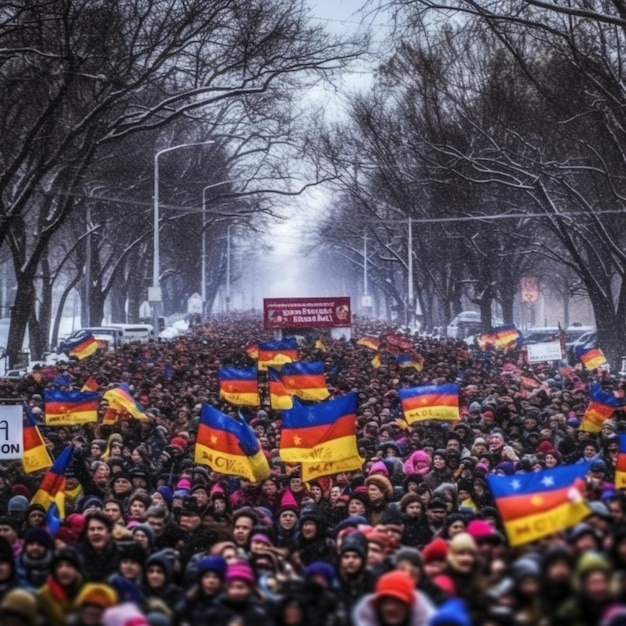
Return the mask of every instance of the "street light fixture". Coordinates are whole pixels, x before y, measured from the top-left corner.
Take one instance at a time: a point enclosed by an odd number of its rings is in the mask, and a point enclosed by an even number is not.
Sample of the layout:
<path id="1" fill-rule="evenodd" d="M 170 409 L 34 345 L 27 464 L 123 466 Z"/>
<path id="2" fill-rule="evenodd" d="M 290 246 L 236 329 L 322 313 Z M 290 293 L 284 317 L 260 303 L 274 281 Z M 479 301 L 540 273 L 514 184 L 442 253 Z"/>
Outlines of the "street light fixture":
<path id="1" fill-rule="evenodd" d="M 159 175 L 158 160 L 161 155 L 172 151 L 188 147 L 208 145 L 215 143 L 213 140 L 203 142 L 183 143 L 160 150 L 155 153 L 154 162 L 154 222 L 153 245 L 153 277 L 152 286 L 148 290 L 148 301 L 152 305 L 153 319 L 153 325 L 155 336 L 158 336 L 159 330 L 159 307 L 162 301 L 162 292 L 160 284 L 160 259 L 159 214 Z"/>

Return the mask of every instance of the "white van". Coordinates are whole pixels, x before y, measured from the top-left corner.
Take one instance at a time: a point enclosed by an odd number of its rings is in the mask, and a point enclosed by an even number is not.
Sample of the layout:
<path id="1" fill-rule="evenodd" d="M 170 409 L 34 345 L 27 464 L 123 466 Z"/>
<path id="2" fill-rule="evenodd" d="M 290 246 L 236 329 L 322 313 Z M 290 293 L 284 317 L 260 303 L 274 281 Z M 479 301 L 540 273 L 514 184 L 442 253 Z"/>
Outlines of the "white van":
<path id="1" fill-rule="evenodd" d="M 131 324 L 111 323 L 106 326 L 119 329 L 122 331 L 122 342 L 127 343 L 131 341 L 140 341 L 145 342 L 155 338 L 153 326 L 148 324 Z"/>

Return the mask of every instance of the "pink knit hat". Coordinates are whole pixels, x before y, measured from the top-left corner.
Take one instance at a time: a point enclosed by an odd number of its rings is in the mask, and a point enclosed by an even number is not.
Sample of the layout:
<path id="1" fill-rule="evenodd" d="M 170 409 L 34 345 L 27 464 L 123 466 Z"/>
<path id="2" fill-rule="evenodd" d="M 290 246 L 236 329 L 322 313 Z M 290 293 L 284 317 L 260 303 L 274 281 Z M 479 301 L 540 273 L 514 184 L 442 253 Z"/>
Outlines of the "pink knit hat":
<path id="1" fill-rule="evenodd" d="M 241 581 L 253 587 L 255 584 L 255 578 L 252 570 L 249 564 L 244 561 L 238 561 L 228 565 L 225 578 L 225 583 L 227 584 L 234 581 Z"/>

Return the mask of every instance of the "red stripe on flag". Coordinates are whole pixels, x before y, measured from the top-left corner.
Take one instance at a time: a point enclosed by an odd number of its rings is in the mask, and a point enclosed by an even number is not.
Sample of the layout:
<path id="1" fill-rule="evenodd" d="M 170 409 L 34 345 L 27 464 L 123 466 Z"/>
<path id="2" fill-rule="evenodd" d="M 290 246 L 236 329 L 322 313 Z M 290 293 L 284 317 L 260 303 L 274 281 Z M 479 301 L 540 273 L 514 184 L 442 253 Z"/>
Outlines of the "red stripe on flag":
<path id="1" fill-rule="evenodd" d="M 282 430 L 280 443 L 282 448 L 290 448 L 294 447 L 309 448 L 343 437 L 354 435 L 356 434 L 356 417 L 352 413 L 341 417 L 333 424 L 292 429 L 286 428 Z"/>

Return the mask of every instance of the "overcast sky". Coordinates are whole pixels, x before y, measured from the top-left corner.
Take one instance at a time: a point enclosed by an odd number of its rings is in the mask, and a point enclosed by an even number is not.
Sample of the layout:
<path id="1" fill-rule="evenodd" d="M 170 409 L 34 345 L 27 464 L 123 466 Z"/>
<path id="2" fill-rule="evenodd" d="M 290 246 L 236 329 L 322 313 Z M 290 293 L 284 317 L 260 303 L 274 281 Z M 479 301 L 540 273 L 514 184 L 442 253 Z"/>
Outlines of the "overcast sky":
<path id="1" fill-rule="evenodd" d="M 324 281 L 313 280 L 310 260 L 302 257 L 300 251 L 300 233 L 309 229 L 316 216 L 321 215 L 328 198 L 323 192 L 313 191 L 298 201 L 304 205 L 304 215 L 290 219 L 286 222 L 273 227 L 271 239 L 274 247 L 274 252 L 264 265 L 267 269 L 259 287 L 265 297 L 290 297 L 344 295 L 339 293 L 328 294 L 328 283 L 324 288 Z M 330 31 L 337 34 L 354 32 L 362 27 L 364 0 L 308 0 L 313 18 L 320 21 Z M 331 118 L 336 115 L 341 115 L 345 94 L 327 90 L 321 85 L 308 94 L 313 107 L 323 103 L 326 116 Z M 371 70 L 363 66 L 363 70 L 355 71 L 345 77 L 342 83 L 348 90 L 367 88 L 371 80 Z"/>

